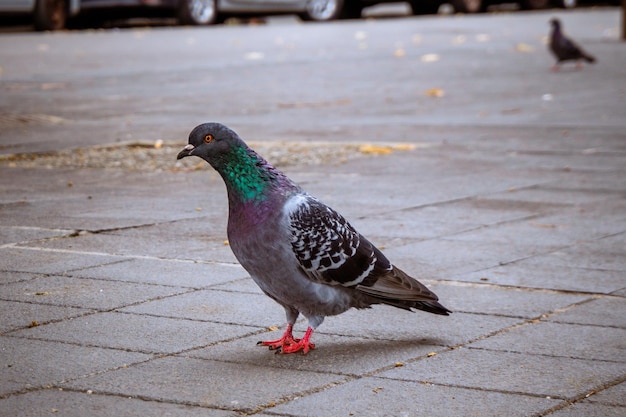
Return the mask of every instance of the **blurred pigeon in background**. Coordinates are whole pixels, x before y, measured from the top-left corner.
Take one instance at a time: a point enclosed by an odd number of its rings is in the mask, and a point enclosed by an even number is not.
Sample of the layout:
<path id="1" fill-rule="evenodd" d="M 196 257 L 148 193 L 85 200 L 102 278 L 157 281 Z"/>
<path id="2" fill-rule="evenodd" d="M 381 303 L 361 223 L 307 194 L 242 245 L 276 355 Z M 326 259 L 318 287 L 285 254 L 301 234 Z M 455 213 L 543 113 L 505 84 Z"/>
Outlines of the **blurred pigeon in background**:
<path id="1" fill-rule="evenodd" d="M 557 60 L 554 66 L 550 67 L 552 71 L 558 71 L 562 62 L 573 60 L 576 61 L 576 67 L 580 69 L 582 65 L 579 60 L 584 60 L 590 63 L 594 63 L 597 60 L 592 56 L 583 51 L 581 47 L 571 40 L 565 37 L 561 29 L 561 23 L 558 19 L 554 18 L 550 20 L 552 28 L 549 47 Z"/>

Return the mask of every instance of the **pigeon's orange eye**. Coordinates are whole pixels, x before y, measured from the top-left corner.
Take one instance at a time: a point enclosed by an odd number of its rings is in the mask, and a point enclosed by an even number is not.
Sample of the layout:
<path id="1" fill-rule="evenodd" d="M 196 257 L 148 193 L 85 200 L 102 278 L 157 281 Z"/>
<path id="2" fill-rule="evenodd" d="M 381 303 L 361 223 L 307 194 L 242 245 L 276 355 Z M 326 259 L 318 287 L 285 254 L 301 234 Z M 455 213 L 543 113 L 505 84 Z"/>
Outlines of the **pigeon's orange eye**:
<path id="1" fill-rule="evenodd" d="M 209 134 L 207 134 L 204 138 L 204 142 L 209 143 L 211 143 L 214 139 L 213 135 Z"/>

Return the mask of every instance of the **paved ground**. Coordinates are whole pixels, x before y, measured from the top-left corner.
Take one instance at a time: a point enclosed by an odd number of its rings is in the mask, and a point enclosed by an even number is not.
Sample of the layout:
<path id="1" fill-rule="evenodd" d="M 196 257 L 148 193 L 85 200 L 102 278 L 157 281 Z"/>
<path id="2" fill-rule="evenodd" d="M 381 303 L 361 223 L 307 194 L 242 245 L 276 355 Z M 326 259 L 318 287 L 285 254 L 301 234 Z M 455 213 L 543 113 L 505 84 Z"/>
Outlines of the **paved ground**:
<path id="1" fill-rule="evenodd" d="M 50 34 L 13 34 L 0 37 L 2 154 L 78 148 L 91 159 L 94 146 L 129 140 L 165 140 L 159 165 L 122 166 L 113 162 L 100 169 L 84 160 L 60 167 L 38 156 L 39 169 L 21 157 L 0 159 L 0 416 L 241 416 L 624 416 L 626 412 L 626 82 L 626 45 L 617 41 L 618 9 L 592 11 L 524 13 L 470 17 L 435 17 L 309 25 L 288 23 L 248 28 L 170 29 Z M 189 129 L 208 118 L 226 122 L 271 154 L 283 155 L 297 142 L 301 153 L 324 149 L 326 157 L 283 164 L 285 171 L 310 191 L 345 214 L 360 231 L 380 246 L 392 261 L 430 286 L 455 313 L 448 318 L 381 307 L 328 318 L 313 338 L 318 348 L 307 355 L 275 355 L 254 343 L 275 335 L 284 321 L 282 309 L 260 293 L 225 245 L 226 200 L 223 185 L 213 171 L 174 163 Z M 561 15 L 567 30 L 598 57 L 598 65 L 550 74 L 551 61 L 542 43 L 550 16 Z M 204 58 L 195 50 L 203 39 L 219 35 L 228 47 L 218 54 L 213 44 Z M 111 155 L 137 161 L 157 156 L 119 145 Z M 162 52 L 150 58 L 145 48 L 132 54 L 123 46 L 136 41 L 155 42 Z M 332 145 L 353 154 L 333 159 Z M 370 153 L 359 145 L 390 146 Z"/>

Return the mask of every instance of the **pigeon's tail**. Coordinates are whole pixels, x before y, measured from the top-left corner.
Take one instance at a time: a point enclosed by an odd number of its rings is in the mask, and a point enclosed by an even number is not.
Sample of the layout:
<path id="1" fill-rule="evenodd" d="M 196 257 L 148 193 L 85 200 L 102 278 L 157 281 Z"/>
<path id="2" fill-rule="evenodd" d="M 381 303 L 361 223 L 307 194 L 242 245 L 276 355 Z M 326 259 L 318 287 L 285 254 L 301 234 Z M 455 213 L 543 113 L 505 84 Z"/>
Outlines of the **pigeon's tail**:
<path id="1" fill-rule="evenodd" d="M 453 312 L 437 302 L 416 302 L 413 306 L 414 308 L 425 311 L 431 313 L 446 316 Z"/>
<path id="2" fill-rule="evenodd" d="M 439 315 L 449 315 L 450 311 L 438 302 L 438 297 L 424 285 L 408 275 L 395 266 L 386 273 L 377 277 L 377 280 L 369 285 L 358 285 L 356 289 L 370 297 L 369 302 L 373 304 L 384 304 L 407 310 L 416 309 Z"/>
<path id="3" fill-rule="evenodd" d="M 584 53 L 582 54 L 582 58 L 586 60 L 586 61 L 590 63 L 594 63 L 596 62 L 596 58 L 588 54 Z"/>

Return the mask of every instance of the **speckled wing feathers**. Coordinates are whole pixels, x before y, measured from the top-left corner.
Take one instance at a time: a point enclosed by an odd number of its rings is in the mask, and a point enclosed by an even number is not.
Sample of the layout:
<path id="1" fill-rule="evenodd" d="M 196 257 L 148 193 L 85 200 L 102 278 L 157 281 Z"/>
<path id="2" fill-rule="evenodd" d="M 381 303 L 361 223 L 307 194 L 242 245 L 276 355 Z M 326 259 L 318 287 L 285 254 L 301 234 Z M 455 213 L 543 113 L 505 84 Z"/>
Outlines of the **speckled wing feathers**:
<path id="1" fill-rule="evenodd" d="M 340 285 L 352 288 L 357 292 L 368 298 L 370 304 L 382 303 L 409 310 L 415 308 L 439 314 L 448 314 L 448 310 L 437 302 L 438 297 L 425 286 L 391 264 L 385 256 L 370 242 L 356 231 L 340 214 L 308 194 L 298 194 L 285 203 L 285 209 L 289 228 L 291 235 L 291 245 L 301 270 L 312 280 L 330 285 Z"/>
<path id="2" fill-rule="evenodd" d="M 349 287 L 367 283 L 371 277 L 392 269 L 388 260 L 366 239 L 362 236 L 338 213 L 318 200 L 308 195 L 295 196 L 293 201 L 288 203 L 288 221 L 291 234 L 291 242 L 292 248 L 301 268 L 311 279 L 333 285 L 341 285 Z"/>

